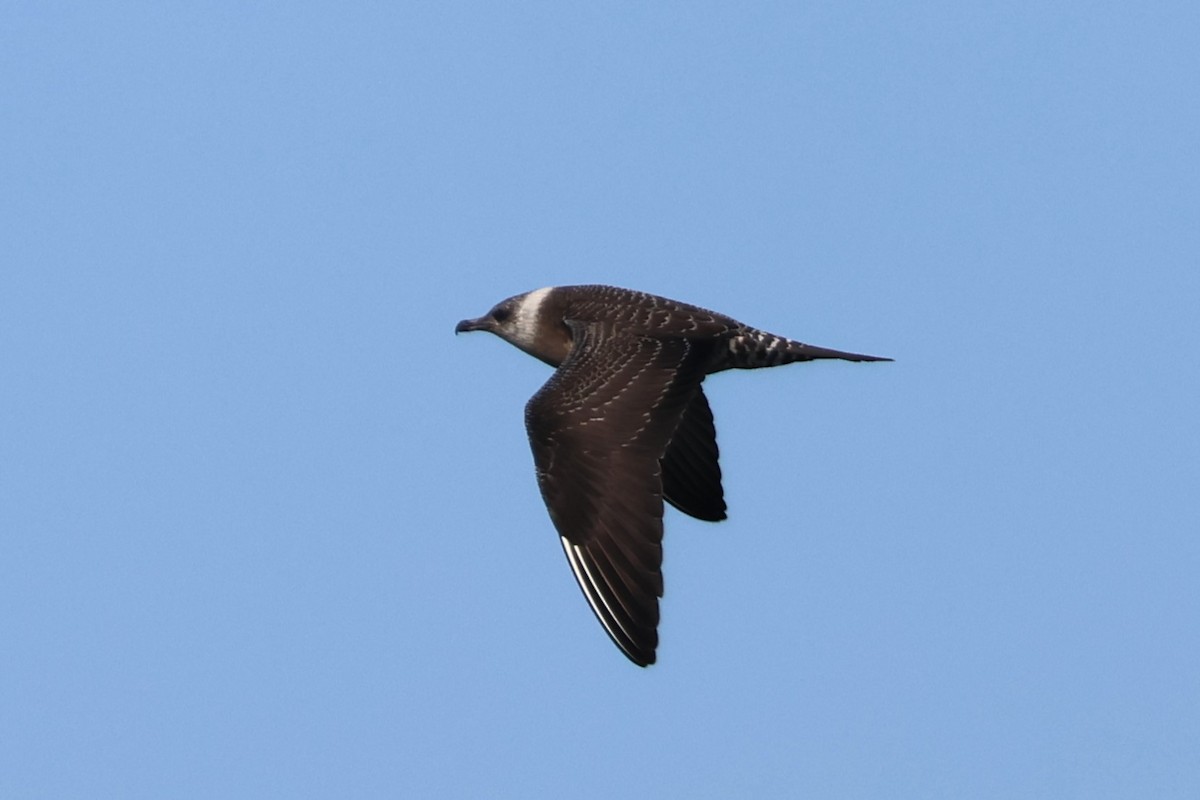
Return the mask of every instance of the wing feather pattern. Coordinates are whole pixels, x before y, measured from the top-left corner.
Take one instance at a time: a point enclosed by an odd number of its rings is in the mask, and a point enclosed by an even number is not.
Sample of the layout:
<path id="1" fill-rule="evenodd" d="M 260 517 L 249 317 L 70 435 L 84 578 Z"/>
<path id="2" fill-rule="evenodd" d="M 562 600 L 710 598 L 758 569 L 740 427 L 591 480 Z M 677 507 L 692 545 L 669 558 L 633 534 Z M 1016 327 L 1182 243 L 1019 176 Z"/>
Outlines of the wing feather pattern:
<path id="1" fill-rule="evenodd" d="M 692 509 L 712 511 L 685 491 L 685 487 L 711 487 L 716 454 L 711 428 L 711 413 L 698 391 L 708 356 L 703 344 L 681 338 L 662 339 L 619 335 L 599 325 L 569 322 L 575 342 L 570 355 L 526 407 L 526 422 L 541 492 L 579 586 L 606 632 L 631 661 L 643 666 L 655 662 L 662 579 L 663 460 L 676 429 L 685 427 L 679 456 L 666 459 L 678 468 L 680 495 Z M 701 404 L 694 413 L 696 420 L 681 427 L 681 419 L 699 396 Z"/>

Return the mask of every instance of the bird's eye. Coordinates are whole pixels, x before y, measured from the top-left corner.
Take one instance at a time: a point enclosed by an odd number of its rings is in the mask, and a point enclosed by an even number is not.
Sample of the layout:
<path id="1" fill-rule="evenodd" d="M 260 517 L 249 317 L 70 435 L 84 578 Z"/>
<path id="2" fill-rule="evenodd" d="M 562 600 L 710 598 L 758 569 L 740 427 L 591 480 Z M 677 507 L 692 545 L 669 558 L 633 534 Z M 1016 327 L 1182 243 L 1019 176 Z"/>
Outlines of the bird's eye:
<path id="1" fill-rule="evenodd" d="M 499 308 L 492 312 L 492 317 L 498 322 L 505 322 L 511 315 L 511 311 L 507 308 Z"/>

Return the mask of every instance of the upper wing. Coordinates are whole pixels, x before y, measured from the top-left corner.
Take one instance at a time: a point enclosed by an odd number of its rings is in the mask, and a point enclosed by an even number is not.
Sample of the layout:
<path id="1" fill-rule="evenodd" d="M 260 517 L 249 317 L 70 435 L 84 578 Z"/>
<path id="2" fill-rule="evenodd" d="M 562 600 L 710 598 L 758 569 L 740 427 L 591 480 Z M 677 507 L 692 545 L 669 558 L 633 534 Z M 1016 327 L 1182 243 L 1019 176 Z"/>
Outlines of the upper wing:
<path id="1" fill-rule="evenodd" d="M 535 461 L 540 489 L 578 583 L 601 624 L 625 655 L 640 666 L 654 663 L 657 643 L 658 600 L 663 590 L 661 566 L 663 483 L 660 461 L 688 403 L 692 400 L 704 375 L 705 345 L 683 339 L 660 339 L 606 334 L 599 326 L 572 322 L 574 344 L 571 354 L 526 407 L 526 422 Z"/>

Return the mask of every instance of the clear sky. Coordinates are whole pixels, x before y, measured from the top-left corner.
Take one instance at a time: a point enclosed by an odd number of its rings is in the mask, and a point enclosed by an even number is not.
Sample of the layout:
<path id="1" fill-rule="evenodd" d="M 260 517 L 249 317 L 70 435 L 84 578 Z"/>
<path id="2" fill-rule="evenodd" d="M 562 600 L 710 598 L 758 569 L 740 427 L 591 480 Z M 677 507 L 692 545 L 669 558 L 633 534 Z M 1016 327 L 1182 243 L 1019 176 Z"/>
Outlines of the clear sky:
<path id="1" fill-rule="evenodd" d="M 1067 798 L 1200 797 L 1200 7 L 1193 3 L 289 3 L 276 5 L 8 2 L 0 13 L 0 790 L 2 798 L 322 797 Z M 731 518 L 714 526 L 668 511 L 660 663 L 636 669 L 608 641 L 574 583 L 536 488 L 521 414 L 549 369 L 491 336 L 453 336 L 454 323 L 533 287 L 588 281 L 628 286 L 715 308 L 756 326 L 821 345 L 895 357 L 893 364 L 822 363 L 716 376 L 706 384 L 717 420 Z"/>

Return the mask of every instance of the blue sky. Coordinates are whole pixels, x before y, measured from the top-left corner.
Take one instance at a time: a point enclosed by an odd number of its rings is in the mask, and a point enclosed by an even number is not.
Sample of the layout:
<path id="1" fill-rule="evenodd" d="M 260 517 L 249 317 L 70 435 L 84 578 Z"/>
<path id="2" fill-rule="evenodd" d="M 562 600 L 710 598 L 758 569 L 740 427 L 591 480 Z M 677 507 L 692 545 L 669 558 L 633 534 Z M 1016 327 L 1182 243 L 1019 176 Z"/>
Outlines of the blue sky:
<path id="1" fill-rule="evenodd" d="M 1200 11 L 1189 3 L 654 4 L 7 4 L 0 16 L 0 796 L 21 797 L 1102 797 L 1200 795 L 1200 423 L 1200 156 Z M 706 384 L 716 415 L 731 518 L 713 526 L 668 511 L 660 663 L 641 671 L 610 645 L 575 586 L 535 486 L 521 412 L 549 370 L 491 336 L 453 337 L 453 323 L 527 289 L 586 281 L 629 286 L 719 309 L 747 323 L 817 344 L 895 357 L 895 364 L 826 363 L 716 376 Z"/>

